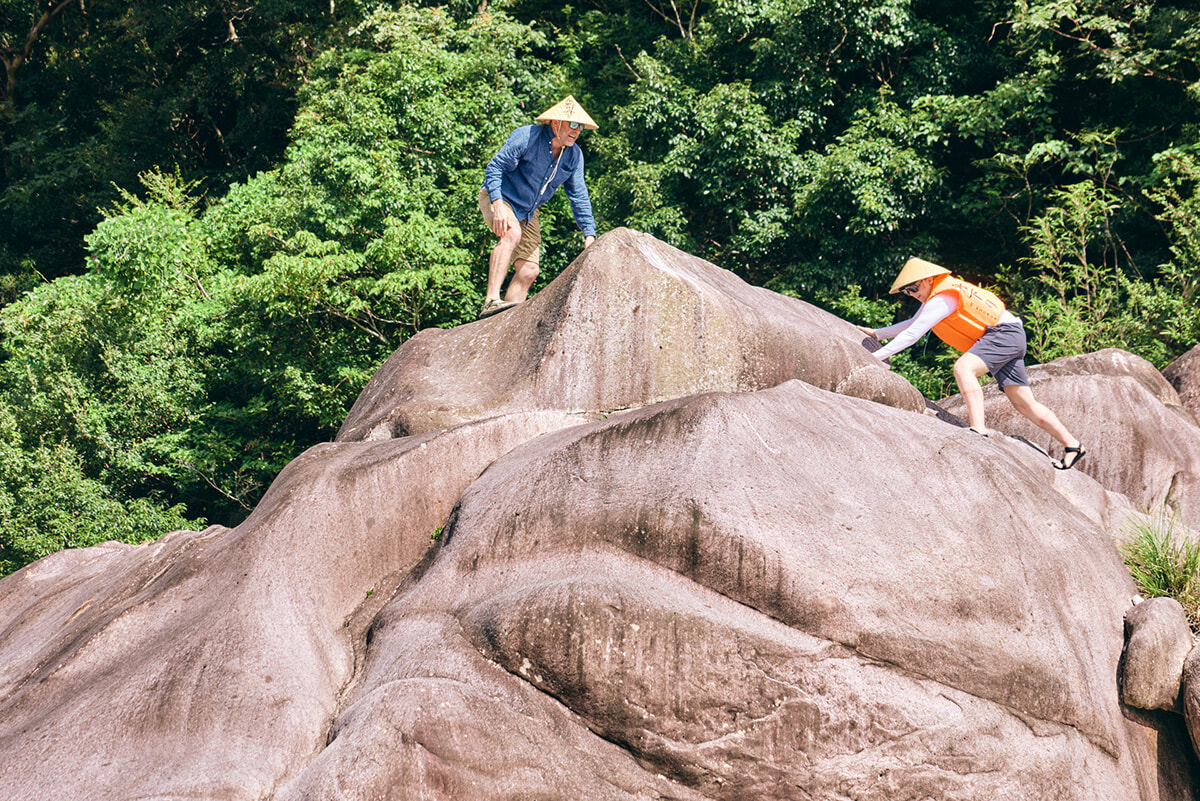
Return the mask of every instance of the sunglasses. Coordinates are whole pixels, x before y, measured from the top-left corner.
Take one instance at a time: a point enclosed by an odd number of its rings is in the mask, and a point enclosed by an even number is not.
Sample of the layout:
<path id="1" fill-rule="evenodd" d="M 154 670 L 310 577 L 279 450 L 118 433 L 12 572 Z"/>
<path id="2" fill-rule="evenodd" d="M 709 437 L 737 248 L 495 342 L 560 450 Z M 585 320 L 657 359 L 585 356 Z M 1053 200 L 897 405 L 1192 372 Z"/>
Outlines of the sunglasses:
<path id="1" fill-rule="evenodd" d="M 916 282 L 905 286 L 900 289 L 900 292 L 911 296 L 915 296 L 919 290 L 920 282 Z"/>
<path id="2" fill-rule="evenodd" d="M 567 123 L 570 130 L 579 130 L 584 127 L 583 123 L 577 122 L 571 122 L 567 122 Z"/>

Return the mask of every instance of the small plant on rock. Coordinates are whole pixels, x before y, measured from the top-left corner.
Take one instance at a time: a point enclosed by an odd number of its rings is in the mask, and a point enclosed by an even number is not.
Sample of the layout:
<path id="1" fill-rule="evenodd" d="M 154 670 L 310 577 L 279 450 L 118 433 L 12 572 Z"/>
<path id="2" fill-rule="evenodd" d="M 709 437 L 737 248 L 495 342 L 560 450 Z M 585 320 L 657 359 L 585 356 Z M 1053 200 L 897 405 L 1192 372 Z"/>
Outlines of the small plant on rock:
<path id="1" fill-rule="evenodd" d="M 1193 631 L 1200 631 L 1200 539 L 1179 522 L 1176 515 L 1160 512 L 1130 522 L 1128 535 L 1119 547 L 1131 575 L 1143 595 L 1147 597 L 1172 597 L 1183 606 Z"/>

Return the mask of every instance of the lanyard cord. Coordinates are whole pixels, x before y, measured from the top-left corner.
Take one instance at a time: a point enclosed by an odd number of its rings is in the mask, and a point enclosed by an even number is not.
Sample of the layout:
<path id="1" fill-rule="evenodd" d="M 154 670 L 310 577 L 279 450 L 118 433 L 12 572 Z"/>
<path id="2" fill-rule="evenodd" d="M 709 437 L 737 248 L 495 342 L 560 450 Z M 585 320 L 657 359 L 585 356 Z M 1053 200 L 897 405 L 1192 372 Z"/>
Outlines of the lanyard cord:
<path id="1" fill-rule="evenodd" d="M 544 194 L 550 183 L 554 178 L 565 149 L 560 150 L 558 157 L 554 161 L 553 168 L 550 174 L 541 188 L 538 195 L 538 199 L 541 199 L 542 194 Z"/>
<path id="2" fill-rule="evenodd" d="M 558 157 L 554 161 L 552 171 L 543 184 L 537 196 L 536 200 L 540 200 L 542 196 L 555 176 L 560 162 L 563 155 L 564 150 L 560 150 Z M 533 218 L 533 212 L 531 212 L 522 225 L 522 234 L 523 236 Z"/>

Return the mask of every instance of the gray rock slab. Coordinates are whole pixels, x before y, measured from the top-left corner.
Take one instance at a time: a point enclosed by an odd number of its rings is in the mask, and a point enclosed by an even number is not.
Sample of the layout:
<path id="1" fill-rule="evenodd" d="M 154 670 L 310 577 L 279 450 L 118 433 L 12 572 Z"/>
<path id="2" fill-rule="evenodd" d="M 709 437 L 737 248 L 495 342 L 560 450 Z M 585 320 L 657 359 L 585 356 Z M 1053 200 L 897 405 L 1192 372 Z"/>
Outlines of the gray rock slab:
<path id="1" fill-rule="evenodd" d="M 1165 420 L 1187 421 L 1170 385 L 1117 351 L 1053 366 L 1063 397 L 1046 399 L 1102 454 L 1066 475 L 1017 439 L 978 437 L 931 413 L 911 385 L 874 362 L 850 323 L 760 289 L 639 233 L 611 231 L 526 305 L 449 332 L 424 332 L 403 345 L 370 383 L 336 441 L 313 447 L 287 466 L 243 525 L 172 534 L 146 546 L 107 545 L 56 554 L 0 580 L 0 798 L 285 800 L 700 799 L 1054 799 L 1058 801 L 1183 801 L 1195 798 L 1196 762 L 1186 738 L 1199 706 L 1185 661 L 1183 717 L 1123 705 L 1119 691 L 1124 617 L 1134 591 L 1109 532 L 1122 504 L 1174 497 L 1163 476 L 1190 471 L 1189 440 Z M 1183 443 L 1182 456 L 1163 457 L 1170 436 Z"/>
<path id="2" fill-rule="evenodd" d="M 796 378 L 826 389 L 920 412 L 926 403 L 914 386 L 880 365 L 862 345 L 864 337 L 854 326 L 807 303 L 749 285 L 726 270 L 678 250 L 650 236 L 622 228 L 604 234 L 549 285 L 526 302 L 499 315 L 448 330 L 428 329 L 405 342 L 385 363 L 364 390 L 337 435 L 339 442 L 414 434 L 500 413 L 545 409 L 579 412 L 608 412 L 709 391 L 753 391 Z"/>

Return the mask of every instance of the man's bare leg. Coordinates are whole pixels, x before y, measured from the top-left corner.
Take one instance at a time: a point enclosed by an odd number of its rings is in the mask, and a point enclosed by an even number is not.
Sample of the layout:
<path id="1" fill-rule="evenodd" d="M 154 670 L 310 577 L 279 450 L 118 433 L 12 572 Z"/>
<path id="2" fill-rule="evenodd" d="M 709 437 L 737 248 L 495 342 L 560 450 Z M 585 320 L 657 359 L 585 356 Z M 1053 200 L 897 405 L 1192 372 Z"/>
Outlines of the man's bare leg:
<path id="1" fill-rule="evenodd" d="M 518 259 L 514 264 L 514 274 L 509 284 L 505 297 L 506 301 L 522 302 L 527 298 L 529 290 L 540 271 L 538 264 L 524 259 Z"/>
<path id="2" fill-rule="evenodd" d="M 513 225 L 503 234 L 489 256 L 489 262 L 486 298 L 499 300 L 501 296 L 501 290 L 516 248 L 521 238 L 521 231 L 519 226 Z"/>

